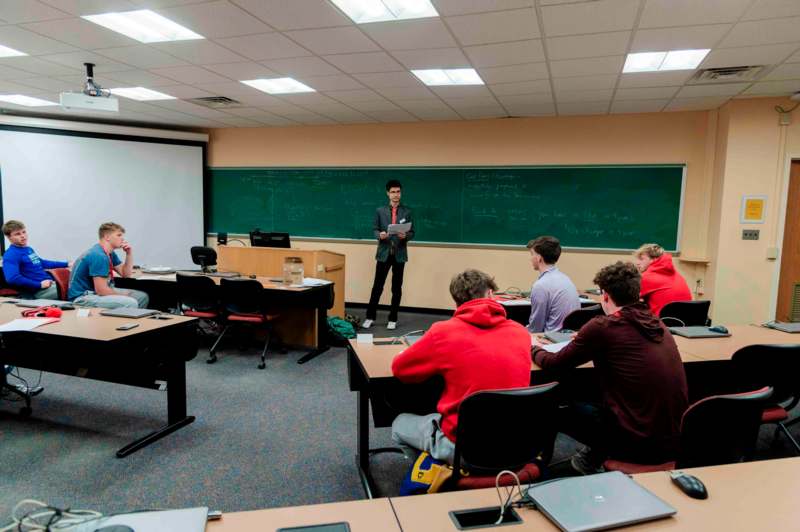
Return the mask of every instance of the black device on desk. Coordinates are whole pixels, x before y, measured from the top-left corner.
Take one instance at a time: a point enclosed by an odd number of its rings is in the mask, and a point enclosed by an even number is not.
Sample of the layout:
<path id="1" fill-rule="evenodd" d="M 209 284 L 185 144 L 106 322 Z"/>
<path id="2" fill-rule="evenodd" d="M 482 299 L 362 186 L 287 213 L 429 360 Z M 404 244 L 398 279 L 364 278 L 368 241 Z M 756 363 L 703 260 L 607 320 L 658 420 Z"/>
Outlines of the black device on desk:
<path id="1" fill-rule="evenodd" d="M 228 240 L 228 233 L 226 232 L 218 232 L 217 235 L 217 244 L 220 245 L 226 245 Z"/>
<path id="2" fill-rule="evenodd" d="M 279 232 L 263 232 L 257 228 L 249 233 L 251 246 L 256 247 L 290 248 L 290 237 L 289 233 Z"/>
<path id="3" fill-rule="evenodd" d="M 347 522 L 340 522 L 336 523 L 301 526 L 297 527 L 281 528 L 277 529 L 277 532 L 350 532 L 351 530 Z"/>

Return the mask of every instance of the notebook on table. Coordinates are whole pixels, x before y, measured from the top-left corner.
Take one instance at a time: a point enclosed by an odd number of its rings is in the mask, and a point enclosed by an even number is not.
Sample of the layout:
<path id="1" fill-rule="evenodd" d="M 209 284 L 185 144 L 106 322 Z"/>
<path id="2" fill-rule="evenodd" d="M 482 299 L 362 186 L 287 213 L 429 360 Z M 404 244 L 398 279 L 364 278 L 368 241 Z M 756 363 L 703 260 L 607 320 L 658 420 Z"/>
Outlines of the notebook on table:
<path id="1" fill-rule="evenodd" d="M 17 306 L 29 308 L 35 308 L 51 306 L 58 307 L 60 308 L 64 306 L 70 307 L 74 304 L 72 302 L 68 301 L 45 299 L 29 299 L 31 300 L 20 299 L 15 303 Z"/>
<path id="2" fill-rule="evenodd" d="M 141 318 L 155 315 L 160 313 L 160 311 L 151 309 L 130 308 L 126 308 L 111 309 L 106 309 L 101 311 L 99 315 L 116 317 L 135 318 Z"/>
<path id="3" fill-rule="evenodd" d="M 732 335 L 728 332 L 724 333 L 710 330 L 709 327 L 703 326 L 683 326 L 679 327 L 669 327 L 670 333 L 687 338 L 705 338 L 728 337 Z"/>
<path id="4" fill-rule="evenodd" d="M 677 510 L 621 472 L 616 471 L 593 475 L 566 478 L 531 486 L 527 492 L 527 497 L 533 500 L 541 512 L 564 532 L 586 532 L 614 528 L 668 517 L 675 514 Z"/>
<path id="5" fill-rule="evenodd" d="M 784 332 L 789 333 L 800 333 L 800 322 L 788 323 L 790 322 L 780 322 L 775 321 L 769 322 L 763 324 L 765 327 L 770 328 Z"/>

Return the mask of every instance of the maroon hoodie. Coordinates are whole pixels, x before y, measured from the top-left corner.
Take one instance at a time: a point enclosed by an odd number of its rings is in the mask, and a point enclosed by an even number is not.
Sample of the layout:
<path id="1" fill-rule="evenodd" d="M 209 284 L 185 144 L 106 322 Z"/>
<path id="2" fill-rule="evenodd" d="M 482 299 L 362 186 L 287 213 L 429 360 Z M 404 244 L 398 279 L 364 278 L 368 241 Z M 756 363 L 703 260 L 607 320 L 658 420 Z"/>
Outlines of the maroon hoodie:
<path id="1" fill-rule="evenodd" d="M 444 380 L 444 389 L 436 409 L 442 416 L 442 432 L 455 443 L 458 408 L 462 400 L 472 393 L 489 389 L 504 389 L 529 386 L 531 369 L 530 350 L 530 333 L 521 325 L 507 319 L 504 307 L 493 300 L 481 298 L 463 304 L 457 308 L 452 319 L 436 323 L 416 342 L 395 357 L 392 363 L 393 374 L 403 382 L 421 382 L 440 374 Z"/>
<path id="2" fill-rule="evenodd" d="M 675 269 L 671 255 L 664 253 L 653 261 L 642 274 L 641 283 L 641 297 L 649 306 L 654 315 L 658 316 L 663 306 L 671 302 L 680 301 L 692 301 L 692 295 L 685 280 Z"/>
<path id="3" fill-rule="evenodd" d="M 575 367 L 592 360 L 600 379 L 605 407 L 614 421 L 614 426 L 609 428 L 608 434 L 621 434 L 627 445 L 637 449 L 638 456 L 651 456 L 656 461 L 674 460 L 677 452 L 681 418 L 688 405 L 687 384 L 683 365 L 675 342 L 671 334 L 658 318 L 654 317 L 645 304 L 638 303 L 624 307 L 612 315 L 596 317 L 580 329 L 573 341 L 557 353 L 550 353 L 540 348 L 534 348 L 533 358 L 536 364 L 545 369 Z"/>

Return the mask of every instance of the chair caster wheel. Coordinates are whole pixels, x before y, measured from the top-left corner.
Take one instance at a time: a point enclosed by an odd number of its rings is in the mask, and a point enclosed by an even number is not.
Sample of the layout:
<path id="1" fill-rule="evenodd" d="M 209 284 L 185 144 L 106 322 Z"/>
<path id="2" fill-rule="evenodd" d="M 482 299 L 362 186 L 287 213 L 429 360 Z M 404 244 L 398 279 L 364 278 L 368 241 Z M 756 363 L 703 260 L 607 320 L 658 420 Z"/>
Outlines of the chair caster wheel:
<path id="1" fill-rule="evenodd" d="M 25 418 L 29 417 L 32 413 L 32 408 L 27 406 L 21 408 L 19 412 L 20 416 Z"/>
<path id="2" fill-rule="evenodd" d="M 266 365 L 264 362 L 260 362 L 257 368 L 262 370 L 265 369 Z"/>

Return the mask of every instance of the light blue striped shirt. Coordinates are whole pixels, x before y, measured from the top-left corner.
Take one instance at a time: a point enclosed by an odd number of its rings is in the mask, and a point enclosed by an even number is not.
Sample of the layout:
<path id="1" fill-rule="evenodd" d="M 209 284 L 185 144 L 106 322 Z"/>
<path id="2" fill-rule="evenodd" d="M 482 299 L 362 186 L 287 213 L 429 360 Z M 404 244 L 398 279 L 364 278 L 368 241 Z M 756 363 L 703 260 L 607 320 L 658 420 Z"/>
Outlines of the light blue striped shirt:
<path id="1" fill-rule="evenodd" d="M 554 266 L 548 270 L 541 272 L 531 291 L 531 312 L 528 327 L 529 332 L 541 332 L 556 331 L 561 329 L 565 317 L 571 312 L 580 308 L 579 294 L 575 286 L 569 277 Z"/>

